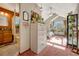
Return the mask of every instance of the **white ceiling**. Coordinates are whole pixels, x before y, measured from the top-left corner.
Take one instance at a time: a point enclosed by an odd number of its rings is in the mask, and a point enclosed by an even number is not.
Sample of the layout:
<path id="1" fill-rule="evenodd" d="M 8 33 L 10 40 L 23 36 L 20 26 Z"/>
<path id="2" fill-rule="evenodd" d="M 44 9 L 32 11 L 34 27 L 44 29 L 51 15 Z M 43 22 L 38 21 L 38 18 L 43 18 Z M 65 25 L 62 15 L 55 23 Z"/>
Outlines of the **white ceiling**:
<path id="1" fill-rule="evenodd" d="M 36 4 L 40 7 L 41 5 L 43 8 L 42 13 L 43 11 L 43 17 L 45 14 L 45 18 L 49 16 L 50 11 L 50 7 L 52 7 L 52 13 L 55 13 L 59 15 L 59 16 L 63 16 L 63 17 L 67 15 L 70 11 L 74 11 L 76 9 L 77 3 L 41 3 L 43 4 L 40 3 Z M 0 6 L 10 10 L 13 11 L 14 11 L 15 8 L 17 13 L 18 11 L 19 13 L 19 4 L 17 3 L 0 3 Z"/>
<path id="2" fill-rule="evenodd" d="M 16 12 L 19 12 L 19 4 L 17 3 L 0 3 L 0 7 L 2 7 L 12 11 L 14 11 L 15 8 Z"/>
<path id="3" fill-rule="evenodd" d="M 38 6 L 41 7 L 42 5 L 42 10 L 43 8 L 42 12 L 45 11 L 47 12 L 45 13 L 47 13 L 51 10 L 49 10 L 50 6 L 52 9 L 52 13 L 55 13 L 59 15 L 60 16 L 66 17 L 67 14 L 72 11 L 74 12 L 76 8 L 77 4 L 78 3 L 41 3 L 43 4 L 39 3 Z M 47 16 L 48 16 L 49 15 L 47 15 Z"/>

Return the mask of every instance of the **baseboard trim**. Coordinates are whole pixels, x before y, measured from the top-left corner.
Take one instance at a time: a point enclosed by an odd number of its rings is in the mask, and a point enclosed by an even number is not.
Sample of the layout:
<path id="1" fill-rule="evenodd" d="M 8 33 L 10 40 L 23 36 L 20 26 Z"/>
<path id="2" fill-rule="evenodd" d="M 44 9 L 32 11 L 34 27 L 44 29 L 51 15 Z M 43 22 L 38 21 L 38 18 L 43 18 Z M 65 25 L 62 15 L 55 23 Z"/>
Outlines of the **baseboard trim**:
<path id="1" fill-rule="evenodd" d="M 22 52 L 19 52 L 18 55 L 19 56 L 24 53 L 30 50 L 30 47 L 29 49 Z"/>

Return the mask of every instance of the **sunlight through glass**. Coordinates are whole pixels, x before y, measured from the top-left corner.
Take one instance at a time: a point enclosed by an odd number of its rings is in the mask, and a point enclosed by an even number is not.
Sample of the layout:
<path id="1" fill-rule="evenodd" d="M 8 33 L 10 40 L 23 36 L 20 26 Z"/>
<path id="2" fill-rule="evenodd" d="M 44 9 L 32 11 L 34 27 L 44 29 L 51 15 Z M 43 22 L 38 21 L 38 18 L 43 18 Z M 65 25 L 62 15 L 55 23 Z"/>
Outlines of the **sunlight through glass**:
<path id="1" fill-rule="evenodd" d="M 47 45 L 52 46 L 54 45 L 50 43 L 46 43 L 48 44 Z"/>
<path id="2" fill-rule="evenodd" d="M 50 40 L 50 42 L 58 44 L 65 46 L 66 46 L 66 41 L 67 43 L 66 38 L 54 37 Z"/>
<path id="3" fill-rule="evenodd" d="M 67 38 L 60 36 L 56 36 L 54 37 L 53 37 L 49 40 L 48 41 L 47 45 L 57 48 L 63 50 L 65 50 L 66 47 L 64 46 L 66 46 Z"/>

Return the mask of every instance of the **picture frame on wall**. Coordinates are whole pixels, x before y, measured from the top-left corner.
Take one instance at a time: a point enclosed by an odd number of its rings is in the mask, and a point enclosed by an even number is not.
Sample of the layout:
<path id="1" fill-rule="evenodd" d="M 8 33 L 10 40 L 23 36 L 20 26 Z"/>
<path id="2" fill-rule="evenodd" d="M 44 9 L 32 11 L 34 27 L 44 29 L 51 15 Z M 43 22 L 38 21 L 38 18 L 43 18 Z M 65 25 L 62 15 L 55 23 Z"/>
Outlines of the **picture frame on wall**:
<path id="1" fill-rule="evenodd" d="M 23 11 L 23 19 L 24 21 L 28 21 L 29 19 L 29 13 L 27 11 Z"/>
<path id="2" fill-rule="evenodd" d="M 31 22 L 33 23 L 38 22 L 39 18 L 40 15 L 37 13 L 33 11 L 31 11 Z"/>

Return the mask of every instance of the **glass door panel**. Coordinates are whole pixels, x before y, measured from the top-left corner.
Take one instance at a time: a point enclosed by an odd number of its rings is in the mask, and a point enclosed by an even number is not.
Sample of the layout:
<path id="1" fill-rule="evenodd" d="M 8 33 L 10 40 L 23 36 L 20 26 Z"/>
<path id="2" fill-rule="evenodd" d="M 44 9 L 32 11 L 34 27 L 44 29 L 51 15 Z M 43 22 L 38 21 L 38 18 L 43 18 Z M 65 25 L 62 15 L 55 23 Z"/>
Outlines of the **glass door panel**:
<path id="1" fill-rule="evenodd" d="M 67 22 L 68 26 L 68 39 L 67 43 L 73 46 L 77 46 L 78 36 L 77 38 L 78 33 L 77 35 L 78 30 L 77 32 L 78 28 L 77 24 L 79 24 L 77 22 L 78 20 L 76 16 L 78 16 L 76 14 L 74 15 L 68 15 L 68 20 L 67 18 L 68 24 Z"/>

